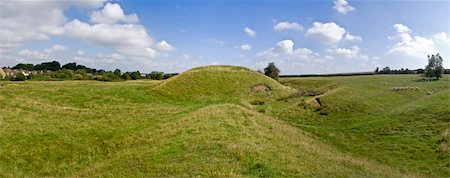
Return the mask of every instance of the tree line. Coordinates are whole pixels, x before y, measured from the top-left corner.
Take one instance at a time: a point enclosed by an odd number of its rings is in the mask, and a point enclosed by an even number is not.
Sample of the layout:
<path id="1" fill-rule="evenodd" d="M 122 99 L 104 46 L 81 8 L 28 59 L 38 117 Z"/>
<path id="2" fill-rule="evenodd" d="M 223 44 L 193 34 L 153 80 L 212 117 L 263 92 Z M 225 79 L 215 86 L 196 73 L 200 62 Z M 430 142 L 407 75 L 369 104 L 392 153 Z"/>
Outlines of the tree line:
<path id="1" fill-rule="evenodd" d="M 51 62 L 44 62 L 40 64 L 35 65 L 31 64 L 26 64 L 20 63 L 11 68 L 13 69 L 26 71 L 26 74 L 19 72 L 13 77 L 7 77 L 6 80 L 18 81 L 31 80 L 87 80 L 110 81 L 119 81 L 130 80 L 145 79 L 160 80 L 170 78 L 178 73 L 171 73 L 165 74 L 164 72 L 154 71 L 150 73 L 144 75 L 138 71 L 128 72 L 123 72 L 119 69 L 115 69 L 114 71 L 108 71 L 101 69 L 90 68 L 83 65 L 79 65 L 74 62 L 62 65 L 57 61 L 53 61 Z"/>

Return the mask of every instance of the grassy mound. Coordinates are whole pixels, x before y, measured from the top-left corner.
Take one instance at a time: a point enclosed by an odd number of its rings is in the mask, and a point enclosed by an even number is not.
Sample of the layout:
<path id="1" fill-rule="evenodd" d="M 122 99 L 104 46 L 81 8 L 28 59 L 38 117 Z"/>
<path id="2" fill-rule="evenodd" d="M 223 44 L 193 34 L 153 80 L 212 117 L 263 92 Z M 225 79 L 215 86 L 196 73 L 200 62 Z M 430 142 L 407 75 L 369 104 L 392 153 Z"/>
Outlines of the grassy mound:
<path id="1" fill-rule="evenodd" d="M 120 176 L 131 177 L 144 175 L 152 177 L 238 177 L 242 176 L 259 177 L 311 177 L 317 176 L 322 177 L 332 176 L 341 177 L 350 176 L 359 177 L 406 176 L 393 169 L 367 161 L 353 158 L 338 151 L 307 136 L 296 128 L 285 124 L 275 119 L 234 104 L 219 104 L 204 107 L 187 115 L 177 122 L 165 125 L 157 129 L 144 131 L 131 136 L 127 139 L 137 146 L 126 150 L 118 157 L 114 157 L 113 161 L 109 160 L 95 164 L 75 175 L 84 177 L 99 176 Z M 159 135 L 153 139 L 153 135 Z"/>
<path id="2" fill-rule="evenodd" d="M 320 110 L 313 106 L 308 109 L 302 109 L 309 107 L 307 102 L 314 97 L 304 98 L 294 98 L 277 102 L 268 102 L 259 108 L 271 111 L 265 114 L 271 114 L 303 130 L 313 133 L 342 150 L 350 152 L 354 155 L 377 161 L 382 164 L 394 167 L 404 171 L 412 171 L 432 177 L 449 177 L 450 155 L 448 147 L 448 134 L 450 110 L 450 96 L 449 75 L 444 76 L 441 80 L 430 82 L 418 82 L 419 75 L 376 75 L 374 76 L 333 77 L 298 78 L 282 79 L 281 83 L 300 90 L 310 90 L 315 92 L 332 84 L 337 85 L 336 89 L 331 90 L 320 97 L 321 105 Z M 411 86 L 420 88 L 421 90 L 394 91 L 393 87 L 404 87 Z"/>
<path id="3" fill-rule="evenodd" d="M 200 67 L 189 70 L 179 75 L 169 79 L 158 85 L 155 89 L 165 95 L 179 98 L 194 98 L 229 97 L 236 97 L 243 96 L 254 93 L 279 93 L 288 90 L 289 88 L 284 86 L 272 79 L 259 73 L 244 67 L 234 66 L 203 66 L 205 67 Z M 265 91 L 260 92 L 263 87 L 268 87 Z"/>

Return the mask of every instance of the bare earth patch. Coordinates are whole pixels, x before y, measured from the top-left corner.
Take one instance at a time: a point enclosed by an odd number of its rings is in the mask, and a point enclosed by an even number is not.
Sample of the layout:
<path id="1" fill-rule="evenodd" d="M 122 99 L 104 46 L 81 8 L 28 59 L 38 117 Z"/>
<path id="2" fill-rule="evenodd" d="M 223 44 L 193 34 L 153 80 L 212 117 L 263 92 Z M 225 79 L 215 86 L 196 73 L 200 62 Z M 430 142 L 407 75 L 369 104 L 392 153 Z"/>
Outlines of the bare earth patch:
<path id="1" fill-rule="evenodd" d="M 267 86 L 263 84 L 260 84 L 253 86 L 251 90 L 253 92 L 263 92 L 272 90 L 270 88 L 270 87 Z"/>

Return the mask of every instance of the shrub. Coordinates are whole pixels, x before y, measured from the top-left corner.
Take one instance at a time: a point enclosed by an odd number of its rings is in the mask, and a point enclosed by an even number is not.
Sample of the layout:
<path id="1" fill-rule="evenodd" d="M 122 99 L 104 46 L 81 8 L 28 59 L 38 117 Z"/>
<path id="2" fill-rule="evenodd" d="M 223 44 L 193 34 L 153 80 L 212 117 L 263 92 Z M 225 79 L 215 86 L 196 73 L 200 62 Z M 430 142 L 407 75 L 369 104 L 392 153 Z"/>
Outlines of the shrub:
<path id="1" fill-rule="evenodd" d="M 163 72 L 153 71 L 151 73 L 146 75 L 146 78 L 154 80 L 162 80 L 164 78 L 164 74 Z"/>
<path id="2" fill-rule="evenodd" d="M 82 80 L 85 78 L 80 74 L 75 74 L 75 80 Z"/>
<path id="3" fill-rule="evenodd" d="M 267 67 L 264 69 L 264 73 L 265 75 L 270 77 L 278 81 L 279 77 L 280 70 L 277 68 L 273 62 L 269 63 Z"/>
<path id="4" fill-rule="evenodd" d="M 25 81 L 26 80 L 26 76 L 22 73 L 20 72 L 16 74 L 16 77 L 11 81 Z"/>

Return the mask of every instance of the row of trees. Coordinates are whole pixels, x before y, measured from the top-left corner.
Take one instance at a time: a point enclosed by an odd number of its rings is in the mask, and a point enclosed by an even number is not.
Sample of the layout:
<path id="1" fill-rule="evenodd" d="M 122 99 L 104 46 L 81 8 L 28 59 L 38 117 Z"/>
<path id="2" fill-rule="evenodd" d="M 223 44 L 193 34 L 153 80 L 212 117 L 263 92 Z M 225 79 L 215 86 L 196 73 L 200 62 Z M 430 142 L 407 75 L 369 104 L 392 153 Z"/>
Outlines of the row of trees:
<path id="1" fill-rule="evenodd" d="M 428 56 L 428 65 L 424 68 L 426 69 L 419 69 L 415 70 L 405 69 L 402 68 L 398 70 L 393 70 L 389 68 L 391 67 L 385 67 L 381 70 L 377 67 L 375 71 L 373 72 L 376 74 L 422 74 L 422 76 L 430 78 L 434 78 L 435 77 L 438 81 L 442 76 L 444 74 L 450 74 L 450 69 L 444 69 L 443 64 L 443 59 L 438 53 L 435 55 Z M 264 74 L 276 80 L 280 79 L 279 78 L 279 73 L 281 71 L 277 68 L 273 62 L 272 62 L 268 64 L 268 65 L 264 70 Z M 262 71 L 258 71 L 258 72 L 263 73 Z"/>
<path id="2" fill-rule="evenodd" d="M 436 55 L 429 55 L 428 58 L 428 65 L 424 68 L 426 69 L 419 69 L 415 70 L 405 69 L 401 68 L 400 70 L 393 70 L 388 67 L 385 67 L 381 70 L 378 69 L 380 68 L 376 68 L 375 73 L 384 74 L 421 74 L 425 77 L 433 78 L 435 77 L 439 80 L 442 76 L 442 74 L 450 74 L 450 69 L 444 69 L 443 64 L 443 60 L 441 56 L 440 56 L 438 52 Z"/>
<path id="3" fill-rule="evenodd" d="M 59 62 L 55 61 L 50 62 L 46 62 L 39 64 L 35 65 L 31 64 L 18 64 L 12 68 L 15 69 L 25 70 L 31 73 L 27 76 L 21 73 L 17 73 L 16 77 L 7 79 L 15 81 L 20 81 L 32 79 L 33 80 L 87 80 L 110 81 L 118 81 L 129 80 L 146 79 L 159 80 L 169 78 L 177 74 L 165 74 L 162 72 L 154 71 L 148 74 L 143 75 L 138 71 L 130 72 L 126 72 L 122 73 L 121 69 L 117 69 L 113 71 L 98 70 L 94 68 L 89 68 L 83 65 L 78 65 L 75 63 L 68 63 L 61 66 Z"/>
<path id="4" fill-rule="evenodd" d="M 375 73 L 382 74 L 419 74 L 423 73 L 423 69 L 411 70 L 406 68 L 405 70 L 404 68 L 398 69 L 389 69 L 391 68 L 387 66 L 383 68 L 381 69 L 383 70 L 379 70 L 379 68 L 376 68 Z"/>

